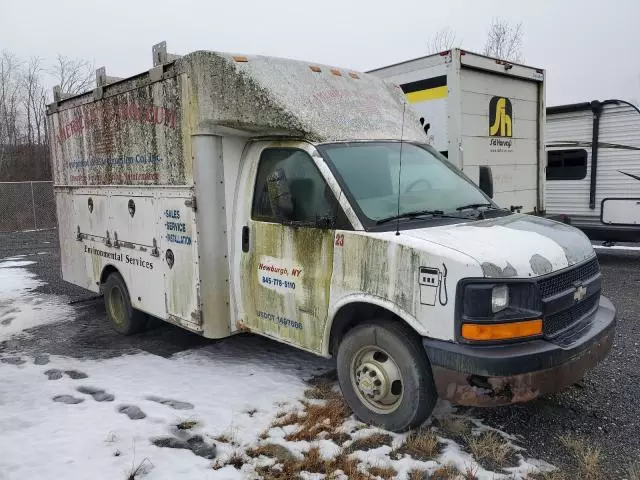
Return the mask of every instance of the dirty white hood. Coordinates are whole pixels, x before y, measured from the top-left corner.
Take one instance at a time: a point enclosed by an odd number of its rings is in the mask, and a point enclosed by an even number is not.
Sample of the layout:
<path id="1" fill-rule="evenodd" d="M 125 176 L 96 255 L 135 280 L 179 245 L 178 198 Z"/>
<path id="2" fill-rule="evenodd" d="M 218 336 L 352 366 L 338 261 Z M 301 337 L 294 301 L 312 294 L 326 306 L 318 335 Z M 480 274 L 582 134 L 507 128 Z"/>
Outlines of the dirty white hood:
<path id="1" fill-rule="evenodd" d="M 564 224 L 539 217 L 521 214 L 514 214 L 493 219 L 444 226 L 404 231 L 401 234 L 450 248 L 470 256 L 479 263 L 486 277 L 516 277 L 525 278 L 547 274 L 579 263 L 595 255 L 592 245 L 586 236 L 579 230 Z"/>

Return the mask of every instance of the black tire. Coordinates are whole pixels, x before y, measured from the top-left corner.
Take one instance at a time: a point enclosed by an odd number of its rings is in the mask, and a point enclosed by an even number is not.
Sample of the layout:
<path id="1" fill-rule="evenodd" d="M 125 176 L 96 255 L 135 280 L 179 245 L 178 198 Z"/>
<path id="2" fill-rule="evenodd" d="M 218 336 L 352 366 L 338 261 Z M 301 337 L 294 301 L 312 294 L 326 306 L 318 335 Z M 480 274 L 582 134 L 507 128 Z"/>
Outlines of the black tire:
<path id="1" fill-rule="evenodd" d="M 106 281 L 103 285 L 103 290 L 106 312 L 112 326 L 118 333 L 125 335 L 130 335 L 141 332 L 146 328 L 148 319 L 146 314 L 133 308 L 131 304 L 130 298 L 127 286 L 120 274 L 114 272 L 109 275 Z"/>
<path id="2" fill-rule="evenodd" d="M 355 327 L 347 332 L 338 347 L 337 362 L 338 378 L 343 395 L 348 405 L 360 420 L 396 432 L 402 432 L 421 425 L 432 413 L 438 398 L 429 361 L 418 336 L 405 324 L 383 319 L 374 319 Z M 368 404 L 364 394 L 355 386 L 357 374 L 352 372 L 359 353 L 370 348 L 376 349 L 376 347 L 393 359 L 395 369 L 401 376 L 401 394 L 394 410 L 386 412 L 376 411 Z"/>

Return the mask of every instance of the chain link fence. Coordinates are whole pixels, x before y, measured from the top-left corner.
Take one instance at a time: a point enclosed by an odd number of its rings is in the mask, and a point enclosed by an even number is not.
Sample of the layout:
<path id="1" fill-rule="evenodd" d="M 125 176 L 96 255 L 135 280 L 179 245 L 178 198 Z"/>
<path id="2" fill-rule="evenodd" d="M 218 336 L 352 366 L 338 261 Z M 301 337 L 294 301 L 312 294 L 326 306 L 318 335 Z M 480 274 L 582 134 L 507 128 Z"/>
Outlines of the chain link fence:
<path id="1" fill-rule="evenodd" d="M 0 232 L 12 232 L 28 230 L 38 230 L 56 228 L 56 210 L 52 181 L 34 181 L 32 182 L 0 182 L 0 226 Z"/>

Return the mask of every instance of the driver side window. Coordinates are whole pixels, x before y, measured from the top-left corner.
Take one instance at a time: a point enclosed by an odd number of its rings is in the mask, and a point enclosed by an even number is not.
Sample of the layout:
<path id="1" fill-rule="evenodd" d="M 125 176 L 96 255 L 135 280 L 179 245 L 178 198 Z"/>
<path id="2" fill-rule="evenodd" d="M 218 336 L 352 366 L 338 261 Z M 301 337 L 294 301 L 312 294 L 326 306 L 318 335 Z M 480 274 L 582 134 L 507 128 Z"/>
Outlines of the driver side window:
<path id="1" fill-rule="evenodd" d="M 285 148 L 270 148 L 263 151 L 260 158 L 254 191 L 252 210 L 252 219 L 275 223 L 296 223 L 313 226 L 321 226 L 323 221 L 332 223 L 335 228 L 345 228 L 348 222 L 329 187 L 309 155 L 302 150 Z"/>

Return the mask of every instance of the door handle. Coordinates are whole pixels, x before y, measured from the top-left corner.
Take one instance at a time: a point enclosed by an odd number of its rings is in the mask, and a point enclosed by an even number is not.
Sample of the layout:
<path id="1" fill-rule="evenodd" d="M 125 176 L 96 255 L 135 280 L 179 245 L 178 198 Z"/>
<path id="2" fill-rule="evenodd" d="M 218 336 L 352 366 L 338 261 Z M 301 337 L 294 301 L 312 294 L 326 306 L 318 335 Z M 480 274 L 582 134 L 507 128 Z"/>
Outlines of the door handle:
<path id="1" fill-rule="evenodd" d="M 244 252 L 248 252 L 249 250 L 249 227 L 247 226 L 243 226 L 242 231 L 242 251 Z"/>

